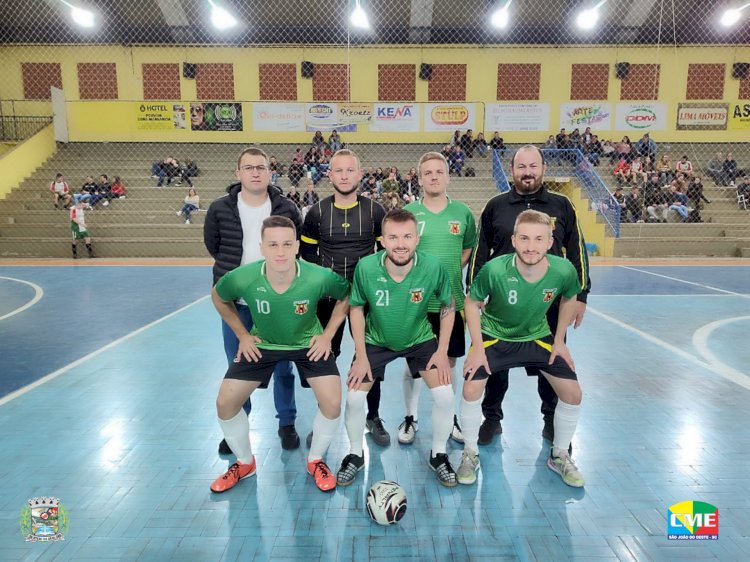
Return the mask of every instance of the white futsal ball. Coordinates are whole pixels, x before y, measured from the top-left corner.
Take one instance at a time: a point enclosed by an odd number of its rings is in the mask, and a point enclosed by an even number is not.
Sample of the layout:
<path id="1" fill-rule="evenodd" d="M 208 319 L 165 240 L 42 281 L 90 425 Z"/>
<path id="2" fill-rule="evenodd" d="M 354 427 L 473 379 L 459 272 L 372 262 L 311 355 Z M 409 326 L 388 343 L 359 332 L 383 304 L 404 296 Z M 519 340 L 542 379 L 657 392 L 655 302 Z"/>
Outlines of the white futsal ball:
<path id="1" fill-rule="evenodd" d="M 381 525 L 389 525 L 397 523 L 405 514 L 407 507 L 407 500 L 405 492 L 399 484 L 393 481 L 379 481 L 374 484 L 367 493 L 366 502 L 366 509 L 371 518 L 377 523 Z"/>

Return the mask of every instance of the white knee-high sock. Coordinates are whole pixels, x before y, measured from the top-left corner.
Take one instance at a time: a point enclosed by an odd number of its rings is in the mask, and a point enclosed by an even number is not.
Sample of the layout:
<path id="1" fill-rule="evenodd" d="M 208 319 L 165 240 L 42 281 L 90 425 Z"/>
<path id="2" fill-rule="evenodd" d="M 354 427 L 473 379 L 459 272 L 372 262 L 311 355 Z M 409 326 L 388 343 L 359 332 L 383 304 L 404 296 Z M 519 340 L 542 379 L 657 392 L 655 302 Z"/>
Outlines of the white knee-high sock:
<path id="1" fill-rule="evenodd" d="M 461 427 L 464 440 L 464 449 L 477 453 L 478 451 L 478 434 L 481 423 L 482 414 L 481 407 L 482 397 L 474 401 L 468 401 L 463 398 L 461 399 L 460 414 Z"/>
<path id="2" fill-rule="evenodd" d="M 455 397 L 462 397 L 463 382 L 463 378 L 461 372 L 457 371 L 457 367 L 455 365 L 450 368 L 451 378 L 451 382 L 454 395 L 454 404 L 455 402 Z M 459 402 L 460 405 L 460 399 Z"/>
<path id="3" fill-rule="evenodd" d="M 328 419 L 318 409 L 313 422 L 313 437 L 310 449 L 308 455 L 308 462 L 315 460 L 322 459 L 326 452 L 338 428 L 340 420 L 340 416 L 334 419 Z"/>
<path id="4" fill-rule="evenodd" d="M 223 432 L 225 440 L 240 463 L 247 464 L 252 463 L 253 459 L 252 451 L 249 436 L 249 423 L 247 414 L 241 409 L 235 416 L 225 421 L 218 417 L 219 424 Z"/>
<path id="5" fill-rule="evenodd" d="M 558 457 L 560 452 L 564 452 L 567 454 L 568 449 L 576 429 L 580 414 L 580 405 L 574 405 L 566 403 L 561 400 L 558 400 L 554 416 L 554 432 L 553 455 Z"/>
<path id="6" fill-rule="evenodd" d="M 417 416 L 421 386 L 421 378 L 413 378 L 408 366 L 406 364 L 403 379 L 403 388 L 405 407 L 405 416 L 412 416 L 415 421 L 418 419 Z"/>
<path id="7" fill-rule="evenodd" d="M 347 393 L 347 403 L 345 415 L 345 424 L 350 444 L 350 453 L 362 456 L 363 452 L 363 447 L 364 431 L 366 423 L 366 411 L 365 407 L 367 392 L 359 390 L 355 391 L 349 390 Z"/>
<path id="8" fill-rule="evenodd" d="M 453 425 L 453 406 L 454 398 L 452 386 L 438 386 L 431 389 L 431 393 L 433 398 L 432 419 L 432 454 L 442 453 L 446 453 L 446 444 L 451 432 Z"/>

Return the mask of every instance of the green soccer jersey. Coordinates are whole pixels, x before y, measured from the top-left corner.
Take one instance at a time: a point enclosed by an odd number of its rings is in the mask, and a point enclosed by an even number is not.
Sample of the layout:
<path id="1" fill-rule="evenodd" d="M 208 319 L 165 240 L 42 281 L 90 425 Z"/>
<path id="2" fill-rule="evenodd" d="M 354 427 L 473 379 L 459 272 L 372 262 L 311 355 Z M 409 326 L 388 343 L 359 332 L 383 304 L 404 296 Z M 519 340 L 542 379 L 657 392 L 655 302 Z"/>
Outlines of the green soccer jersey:
<path id="1" fill-rule="evenodd" d="M 490 337 L 515 342 L 532 341 L 550 335 L 551 331 L 546 318 L 547 311 L 560 294 L 570 299 L 581 291 L 575 268 L 569 260 L 548 254 L 549 266 L 544 276 L 535 283 L 529 283 L 521 275 L 516 267 L 516 253 L 497 257 L 485 264 L 472 284 L 469 294 L 474 301 L 482 301 L 489 296 L 489 300 L 481 319 L 482 332 Z"/>
<path id="2" fill-rule="evenodd" d="M 434 339 L 435 335 L 427 318 L 429 300 L 434 297 L 444 306 L 450 305 L 452 298 L 450 281 L 446 269 L 438 259 L 420 251 L 416 251 L 412 269 L 400 283 L 395 282 L 388 273 L 385 267 L 386 252 L 383 250 L 375 254 L 362 258 L 356 266 L 350 299 L 351 306 L 369 306 L 366 318 L 365 339 L 367 343 L 398 351 Z"/>
<path id="3" fill-rule="evenodd" d="M 464 304 L 464 290 L 462 278 L 461 257 L 463 250 L 472 248 L 476 245 L 477 237 L 475 221 L 470 209 L 462 202 L 454 201 L 449 198 L 447 207 L 437 214 L 429 210 L 421 201 L 408 204 L 405 208 L 414 214 L 418 222 L 418 232 L 420 237 L 419 250 L 438 258 L 447 270 L 456 304 L 456 310 L 463 310 Z M 441 304 L 434 298 L 428 302 L 428 312 L 438 312 Z"/>
<path id="4" fill-rule="evenodd" d="M 337 300 L 343 299 L 349 292 L 349 282 L 331 270 L 308 262 L 297 260 L 297 274 L 289 288 L 280 295 L 273 289 L 266 276 L 265 260 L 261 260 L 240 267 L 225 274 L 215 286 L 218 296 L 226 302 L 243 298 L 248 304 L 253 320 L 253 327 L 249 332 L 263 340 L 256 346 L 262 349 L 293 350 L 308 348 L 311 337 L 322 333 L 323 329 L 316 315 L 318 301 L 324 297 L 331 297 Z"/>

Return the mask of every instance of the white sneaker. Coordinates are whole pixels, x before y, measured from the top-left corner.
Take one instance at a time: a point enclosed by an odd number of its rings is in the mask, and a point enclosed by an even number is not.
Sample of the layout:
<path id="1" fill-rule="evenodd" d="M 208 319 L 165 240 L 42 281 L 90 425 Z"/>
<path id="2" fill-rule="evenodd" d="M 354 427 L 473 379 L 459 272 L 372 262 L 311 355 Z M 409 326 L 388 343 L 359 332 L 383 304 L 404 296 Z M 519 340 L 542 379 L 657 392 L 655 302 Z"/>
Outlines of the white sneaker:
<path id="1" fill-rule="evenodd" d="M 105 207 L 109 205 L 109 201 L 105 201 L 103 204 L 104 207 L 105 205 Z"/>
<path id="2" fill-rule="evenodd" d="M 577 468 L 574 462 L 565 450 L 560 456 L 556 457 L 551 454 L 547 461 L 548 467 L 559 475 L 565 484 L 572 487 L 583 487 L 585 483 L 584 478 Z"/>
<path id="3" fill-rule="evenodd" d="M 480 461 L 478 453 L 470 449 L 464 449 L 459 467 L 456 474 L 458 483 L 466 485 L 470 485 L 475 483 L 477 478 L 476 474 L 480 466 Z"/>
<path id="4" fill-rule="evenodd" d="M 186 219 L 185 224 L 191 224 L 191 223 L 190 219 Z"/>
<path id="5" fill-rule="evenodd" d="M 454 419 L 453 426 L 450 437 L 456 442 L 462 444 L 464 443 L 464 439 L 461 428 L 458 422 L 457 416 L 454 415 Z"/>
<path id="6" fill-rule="evenodd" d="M 177 216 L 181 216 L 182 215 L 182 211 L 177 211 L 176 214 Z"/>
<path id="7" fill-rule="evenodd" d="M 416 432 L 418 431 L 418 425 L 417 421 L 413 419 L 413 416 L 406 416 L 398 428 L 398 441 L 402 444 L 410 444 L 414 442 Z"/>

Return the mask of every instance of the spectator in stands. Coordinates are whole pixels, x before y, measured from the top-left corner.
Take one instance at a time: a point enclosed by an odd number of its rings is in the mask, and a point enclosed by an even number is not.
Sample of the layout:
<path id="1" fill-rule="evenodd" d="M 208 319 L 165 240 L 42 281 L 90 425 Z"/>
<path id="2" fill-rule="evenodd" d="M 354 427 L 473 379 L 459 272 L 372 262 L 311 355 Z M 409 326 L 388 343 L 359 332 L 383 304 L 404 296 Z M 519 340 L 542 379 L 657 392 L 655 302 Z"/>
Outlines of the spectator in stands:
<path id="1" fill-rule="evenodd" d="M 329 157 L 324 154 L 320 156 L 317 168 L 317 173 L 313 175 L 313 180 L 316 185 L 324 177 L 328 177 L 328 173 L 330 166 L 330 161 Z"/>
<path id="2" fill-rule="evenodd" d="M 330 147 L 331 152 L 335 154 L 335 152 L 342 149 L 344 145 L 336 129 L 333 129 L 329 138 L 328 143 L 329 149 Z"/>
<path id="3" fill-rule="evenodd" d="M 394 193 L 399 194 L 400 192 L 400 183 L 392 167 L 388 177 L 383 181 L 382 188 L 383 193 L 386 194 Z"/>
<path id="4" fill-rule="evenodd" d="M 119 176 L 114 176 L 110 191 L 111 199 L 122 199 L 126 198 L 126 190 L 123 182 Z"/>
<path id="5" fill-rule="evenodd" d="M 601 153 L 602 157 L 609 159 L 611 165 L 615 165 L 616 150 L 614 144 L 610 140 L 606 140 L 603 144 Z"/>
<path id="6" fill-rule="evenodd" d="M 619 161 L 615 167 L 613 173 L 619 185 L 631 182 L 631 167 L 624 155 L 620 157 Z"/>
<path id="7" fill-rule="evenodd" d="M 640 188 L 638 187 L 633 187 L 625 197 L 626 217 L 627 221 L 633 223 L 644 223 L 642 216 L 643 204 L 641 199 Z"/>
<path id="8" fill-rule="evenodd" d="M 269 161 L 269 169 L 271 172 L 271 183 L 276 184 L 280 174 L 280 166 L 278 162 L 276 156 L 272 155 Z"/>
<path id="9" fill-rule="evenodd" d="M 383 187 L 383 182 L 387 177 L 385 173 L 381 167 L 377 167 L 374 175 L 376 182 L 378 196 L 382 195 Z"/>
<path id="10" fill-rule="evenodd" d="M 593 140 L 594 135 L 593 134 L 590 127 L 586 127 L 586 128 L 582 136 L 581 141 L 584 144 L 591 143 Z"/>
<path id="11" fill-rule="evenodd" d="M 96 184 L 92 176 L 87 176 L 86 180 L 82 186 L 79 192 L 73 195 L 74 201 L 77 204 L 80 200 L 85 202 L 84 208 L 90 208 L 90 201 L 94 192 L 96 188 Z"/>
<path id="12" fill-rule="evenodd" d="M 170 155 L 161 162 L 158 174 L 159 180 L 156 187 L 162 187 L 166 178 L 167 185 L 170 185 L 173 178 L 180 175 L 180 166 L 178 161 Z"/>
<path id="13" fill-rule="evenodd" d="M 651 139 L 649 134 L 647 133 L 642 136 L 642 137 L 634 146 L 635 153 L 643 157 L 650 157 L 652 162 L 656 161 L 657 146 L 655 142 Z"/>
<path id="14" fill-rule="evenodd" d="M 723 161 L 721 179 L 720 185 L 726 187 L 734 187 L 736 178 L 738 174 L 737 162 L 734 159 L 732 153 L 727 153 L 726 159 Z"/>
<path id="15" fill-rule="evenodd" d="M 418 176 L 413 167 L 406 175 L 400 185 L 400 192 L 405 203 L 413 202 L 419 199 L 420 191 Z"/>
<path id="16" fill-rule="evenodd" d="M 440 153 L 446 158 L 446 161 L 450 161 L 450 160 L 452 153 L 452 146 L 448 144 L 446 144 Z"/>
<path id="17" fill-rule="evenodd" d="M 715 185 L 719 185 L 721 181 L 721 177 L 724 159 L 722 152 L 717 152 L 713 158 L 708 162 L 706 169 L 708 175 L 713 181 Z"/>
<path id="18" fill-rule="evenodd" d="M 292 161 L 293 164 L 297 164 L 304 165 L 305 161 L 305 155 L 301 148 L 302 147 L 297 147 L 293 156 Z"/>
<path id="19" fill-rule="evenodd" d="M 296 205 L 298 209 L 302 210 L 302 206 L 300 196 L 295 186 L 291 186 L 286 196 L 289 199 Z"/>
<path id="20" fill-rule="evenodd" d="M 625 196 L 623 191 L 623 187 L 619 186 L 614 189 L 613 197 L 619 206 L 621 211 L 620 212 L 620 216 L 624 219 L 626 216 L 626 205 Z"/>
<path id="21" fill-rule="evenodd" d="M 693 163 L 689 160 L 687 155 L 683 155 L 682 159 L 677 162 L 675 167 L 675 171 L 683 174 L 685 178 L 689 180 L 693 174 Z"/>
<path id="22" fill-rule="evenodd" d="M 287 174 L 290 182 L 293 187 L 298 187 L 300 179 L 305 175 L 304 168 L 303 164 L 294 162 L 289 166 Z"/>
<path id="23" fill-rule="evenodd" d="M 561 128 L 560 132 L 557 134 L 555 138 L 556 142 L 556 148 L 560 149 L 565 148 L 564 144 L 566 144 L 564 142 L 567 138 L 566 128 Z"/>
<path id="24" fill-rule="evenodd" d="M 636 156 L 631 163 L 631 176 L 634 183 L 640 184 L 644 184 L 647 180 L 648 175 L 643 167 L 642 156 Z"/>
<path id="25" fill-rule="evenodd" d="M 53 195 L 54 209 L 60 209 L 59 203 L 62 201 L 62 209 L 66 208 L 71 205 L 72 197 L 69 186 L 65 181 L 62 174 L 58 173 L 55 178 L 55 180 L 50 183 L 49 188 L 50 191 Z"/>
<path id="26" fill-rule="evenodd" d="M 401 180 L 401 176 L 399 171 L 397 167 L 393 166 L 392 166 L 388 168 L 387 173 L 388 175 L 393 174 L 395 174 L 396 180 L 400 182 Z"/>
<path id="27" fill-rule="evenodd" d="M 315 146 L 311 146 L 308 150 L 304 157 L 304 163 L 306 171 L 310 172 L 314 172 L 318 165 L 320 158 L 320 153 Z"/>
<path id="28" fill-rule="evenodd" d="M 398 208 L 402 207 L 402 202 L 400 197 L 398 193 L 384 193 L 381 202 L 386 212 Z"/>
<path id="29" fill-rule="evenodd" d="M 601 143 L 596 135 L 588 135 L 584 134 L 583 139 L 582 151 L 586 159 L 594 166 L 598 166 L 600 157 L 602 153 L 602 147 Z M 591 131 L 588 127 L 585 131 Z"/>
<path id="30" fill-rule="evenodd" d="M 473 158 L 474 141 L 472 129 L 467 129 L 466 133 L 461 136 L 459 144 L 461 148 L 465 154 L 467 158 Z"/>
<path id="31" fill-rule="evenodd" d="M 742 183 L 737 186 L 737 198 L 738 202 L 746 211 L 748 207 L 748 202 L 750 202 L 750 175 L 745 175 Z"/>
<path id="32" fill-rule="evenodd" d="M 691 222 L 702 222 L 700 216 L 700 212 L 704 207 L 703 203 L 709 204 L 712 202 L 704 195 L 704 187 L 701 181 L 701 176 L 695 175 L 689 182 L 686 193 L 692 207 L 694 215 L 691 215 Z"/>
<path id="33" fill-rule="evenodd" d="M 662 185 L 669 185 L 674 178 L 673 167 L 669 158 L 669 154 L 663 154 L 657 164 L 656 170 L 659 174 Z"/>
<path id="34" fill-rule="evenodd" d="M 628 162 L 632 161 L 631 160 L 632 144 L 628 136 L 626 134 L 616 146 L 617 156 L 618 161 L 623 158 Z"/>
<path id="35" fill-rule="evenodd" d="M 473 149 L 477 151 L 478 155 L 483 158 L 487 156 L 488 146 L 483 133 L 479 132 L 476 138 L 473 143 Z"/>
<path id="36" fill-rule="evenodd" d="M 361 194 L 366 197 L 376 200 L 379 199 L 379 194 L 375 176 L 375 174 L 368 176 L 366 184 L 361 188 Z"/>
<path id="37" fill-rule="evenodd" d="M 499 132 L 495 130 L 493 137 L 490 141 L 489 145 L 492 150 L 506 150 L 506 146 L 504 144 L 504 139 L 499 136 Z"/>
<path id="38" fill-rule="evenodd" d="M 319 198 L 318 194 L 314 191 L 314 184 L 312 180 L 308 178 L 306 185 L 306 192 L 302 195 L 302 199 L 301 203 L 304 210 L 319 202 Z"/>
<path id="39" fill-rule="evenodd" d="M 687 195 L 684 193 L 680 192 L 676 181 L 673 181 L 670 185 L 670 195 L 669 193 L 670 201 L 669 209 L 677 212 L 682 218 L 683 222 L 687 221 L 689 214 L 688 204 L 689 202 Z"/>
<path id="40" fill-rule="evenodd" d="M 184 204 L 181 210 L 177 212 L 177 216 L 185 215 L 186 219 L 184 224 L 190 224 L 191 213 L 199 210 L 200 206 L 200 199 L 195 190 L 192 186 L 189 190 L 187 195 L 184 199 Z"/>
<path id="41" fill-rule="evenodd" d="M 651 176 L 655 179 L 655 183 L 650 184 L 646 190 L 645 195 L 645 204 L 648 217 L 648 222 L 662 223 L 666 223 L 670 201 L 668 196 L 659 184 L 658 176 Z"/>
<path id="42" fill-rule="evenodd" d="M 325 140 L 321 131 L 316 131 L 313 137 L 311 142 L 312 148 L 318 149 L 322 150 L 325 145 Z"/>
<path id="43" fill-rule="evenodd" d="M 581 144 L 581 134 L 579 128 L 575 128 L 568 137 L 568 139 L 571 145 L 571 148 L 579 148 Z"/>
<path id="44" fill-rule="evenodd" d="M 650 175 L 651 174 L 655 171 L 654 168 L 654 163 L 651 157 L 649 156 L 643 157 L 641 156 L 642 159 L 644 172 L 645 172 Z"/>
<path id="45" fill-rule="evenodd" d="M 465 155 L 463 151 L 460 146 L 454 146 L 451 153 L 449 163 L 450 167 L 450 171 L 455 172 L 457 176 L 461 176 L 461 172 L 465 162 Z"/>
<path id="46" fill-rule="evenodd" d="M 680 172 L 676 174 L 675 180 L 672 180 L 676 183 L 678 190 L 682 193 L 687 193 L 688 182 L 685 176 Z"/>
<path id="47" fill-rule="evenodd" d="M 192 160 L 188 160 L 182 163 L 178 162 L 179 170 L 178 172 L 179 178 L 175 185 L 180 186 L 183 182 L 187 182 L 190 187 L 194 187 L 190 176 L 197 174 L 191 174 L 191 170 L 197 170 L 197 166 L 195 164 Z"/>
<path id="48" fill-rule="evenodd" d="M 557 145 L 556 140 L 554 135 L 549 135 L 549 136 L 545 143 L 544 148 L 545 149 L 556 149 Z"/>
<path id="49" fill-rule="evenodd" d="M 109 205 L 110 201 L 110 195 L 111 187 L 106 174 L 102 174 L 99 181 L 96 185 L 89 203 L 92 208 L 96 206 L 101 201 L 103 201 L 102 205 L 105 207 Z"/>
<path id="50" fill-rule="evenodd" d="M 450 145 L 451 149 L 455 146 L 460 146 L 461 138 L 461 131 L 459 130 L 455 130 L 453 137 L 451 138 Z"/>

